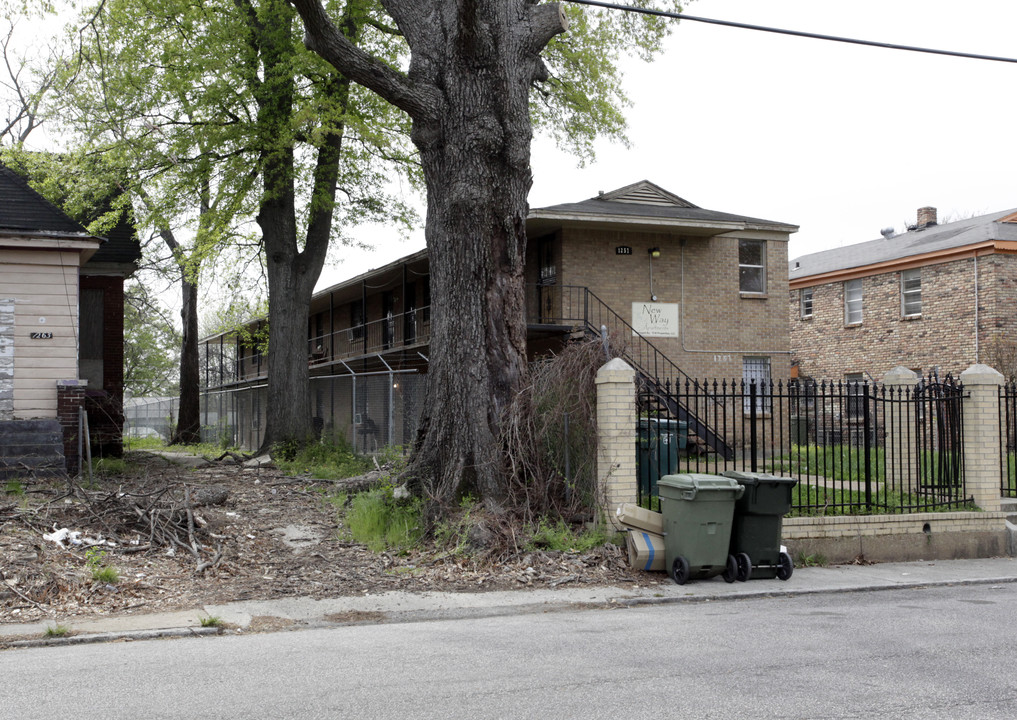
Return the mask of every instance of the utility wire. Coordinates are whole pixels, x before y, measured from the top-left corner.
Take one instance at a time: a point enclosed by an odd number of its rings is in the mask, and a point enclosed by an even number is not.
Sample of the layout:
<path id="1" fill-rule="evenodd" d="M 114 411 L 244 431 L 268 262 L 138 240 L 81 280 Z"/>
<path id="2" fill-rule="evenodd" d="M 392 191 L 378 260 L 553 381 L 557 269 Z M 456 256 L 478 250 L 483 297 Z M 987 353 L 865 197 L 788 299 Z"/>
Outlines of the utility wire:
<path id="1" fill-rule="evenodd" d="M 1017 63 L 1017 58 L 1012 58 L 944 50 L 873 41 L 777 28 L 687 15 L 686 14 L 655 10 L 592 0 L 564 0 L 572 3 L 688 21 L 692 21 L 751 30 L 844 43 L 931 54 L 1008 63 Z"/>

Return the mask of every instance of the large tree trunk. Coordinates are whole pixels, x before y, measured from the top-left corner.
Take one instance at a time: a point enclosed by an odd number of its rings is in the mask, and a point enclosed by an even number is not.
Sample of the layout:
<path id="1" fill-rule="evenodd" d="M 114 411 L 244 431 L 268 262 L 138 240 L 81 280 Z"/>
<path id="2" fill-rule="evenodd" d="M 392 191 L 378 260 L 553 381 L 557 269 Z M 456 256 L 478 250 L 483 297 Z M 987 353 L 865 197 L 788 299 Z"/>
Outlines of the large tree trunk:
<path id="1" fill-rule="evenodd" d="M 188 281 L 182 268 L 181 288 L 182 298 L 182 339 L 180 361 L 180 381 L 179 404 L 176 427 L 169 444 L 194 444 L 200 442 L 200 412 L 198 318 L 197 308 L 198 298 L 198 285 Z"/>
<path id="2" fill-rule="evenodd" d="M 413 141 L 420 151 L 428 195 L 426 238 L 430 256 L 432 304 L 432 336 L 425 408 L 410 470 L 435 502 L 449 502 L 462 490 L 474 490 L 496 508 L 507 498 L 507 473 L 501 439 L 503 416 L 526 373 L 523 281 L 527 196 L 531 184 L 529 92 L 532 82 L 547 75 L 539 54 L 548 41 L 568 25 L 558 5 L 538 5 L 532 0 L 382 0 L 412 49 L 409 71 L 404 77 L 344 41 L 317 0 L 292 0 L 305 20 L 307 44 L 341 71 L 407 112 L 413 118 Z"/>
<path id="3" fill-rule="evenodd" d="M 518 54 L 511 29 L 493 8 L 499 3 L 486 3 L 490 14 L 469 19 L 458 18 L 434 37 L 435 42 L 457 50 L 446 54 L 435 45 L 435 74 L 442 79 L 444 111 L 433 119 L 414 122 L 413 139 L 421 151 L 428 196 L 426 236 L 430 259 L 433 314 L 429 372 L 424 417 L 412 469 L 430 480 L 431 490 L 439 500 L 450 500 L 460 489 L 473 489 L 496 505 L 505 499 L 505 468 L 500 440 L 504 414 L 526 371 L 526 353 L 523 276 L 526 248 L 525 219 L 531 179 L 529 160 L 531 129 L 528 108 L 530 74 L 510 59 Z"/>
<path id="4" fill-rule="evenodd" d="M 307 322 L 309 304 L 314 285 L 320 273 L 320 264 L 316 269 L 308 267 L 299 253 L 288 257 L 283 253 L 270 254 L 268 268 L 269 290 L 269 343 L 267 389 L 267 423 L 261 451 L 266 452 L 274 449 L 281 443 L 305 444 L 312 439 L 312 429 L 309 384 Z M 291 230 L 288 238 L 277 236 L 281 228 L 273 227 L 272 219 L 263 211 L 259 219 L 262 225 L 266 247 L 285 245 L 295 246 L 295 239 Z"/>
<path id="5" fill-rule="evenodd" d="M 323 267 L 329 244 L 344 126 L 336 117 L 322 122 L 327 133 L 317 150 L 310 211 L 303 250 L 298 247 L 296 206 L 294 148 L 291 124 L 294 102 L 292 10 L 283 0 L 277 1 L 273 17 L 281 20 L 263 25 L 252 20 L 265 80 L 256 93 L 263 136 L 260 141 L 265 149 L 262 170 L 264 189 L 258 220 L 262 230 L 269 285 L 269 330 L 267 424 L 260 451 L 269 452 L 283 443 L 301 445 L 314 440 L 310 401 L 307 324 L 311 295 Z M 346 108 L 349 98 L 349 81 L 335 76 L 328 81 L 323 92 Z"/>

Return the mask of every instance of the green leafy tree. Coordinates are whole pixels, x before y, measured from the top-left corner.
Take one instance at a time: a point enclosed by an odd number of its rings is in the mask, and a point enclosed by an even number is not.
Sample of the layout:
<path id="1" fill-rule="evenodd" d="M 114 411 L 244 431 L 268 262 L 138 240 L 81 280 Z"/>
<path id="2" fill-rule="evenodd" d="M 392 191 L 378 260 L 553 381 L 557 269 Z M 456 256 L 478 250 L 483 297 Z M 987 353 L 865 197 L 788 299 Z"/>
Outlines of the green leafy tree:
<path id="1" fill-rule="evenodd" d="M 84 12 L 81 50 L 66 75 L 75 77 L 74 92 L 64 96 L 63 115 L 84 144 L 81 156 L 101 154 L 105 162 L 117 168 L 138 209 L 140 219 L 162 238 L 179 273 L 183 296 L 183 345 L 180 368 L 181 414 L 177 432 L 198 435 L 197 285 L 223 248 L 256 247 L 261 252 L 269 288 L 273 358 L 269 371 L 267 448 L 282 440 L 306 440 L 311 434 L 305 328 L 309 300 L 332 242 L 344 240 L 344 229 L 366 219 L 410 220 L 410 211 L 384 191 L 389 161 L 408 165 L 399 135 L 403 122 L 390 106 L 353 85 L 300 43 L 296 14 L 285 1 L 107 0 Z M 398 48 L 387 29 L 375 30 L 361 1 L 336 5 L 349 38 L 394 61 Z"/>
<path id="2" fill-rule="evenodd" d="M 655 51 L 668 26 L 657 18 L 575 9 L 534 0 L 379 0 L 389 23 L 404 36 L 409 52 L 408 65 L 397 67 L 350 41 L 333 11 L 316 0 L 292 0 L 305 22 L 307 44 L 341 72 L 405 112 L 412 120 L 412 140 L 420 154 L 427 193 L 426 238 L 430 256 L 433 315 L 426 403 L 410 471 L 435 502 L 449 505 L 458 493 L 472 489 L 497 509 L 511 500 L 503 444 L 505 415 L 526 377 L 526 331 L 524 315 L 523 269 L 526 253 L 527 196 L 531 185 L 530 152 L 534 118 L 554 127 L 553 134 L 584 156 L 590 154 L 592 135 L 622 135 L 624 95 L 615 63 L 619 53 L 635 49 L 647 56 Z"/>
<path id="3" fill-rule="evenodd" d="M 163 308 L 144 285 L 135 282 L 125 287 L 124 320 L 124 391 L 135 397 L 171 394 L 176 390 L 178 363 L 177 356 L 180 351 L 179 333 Z"/>

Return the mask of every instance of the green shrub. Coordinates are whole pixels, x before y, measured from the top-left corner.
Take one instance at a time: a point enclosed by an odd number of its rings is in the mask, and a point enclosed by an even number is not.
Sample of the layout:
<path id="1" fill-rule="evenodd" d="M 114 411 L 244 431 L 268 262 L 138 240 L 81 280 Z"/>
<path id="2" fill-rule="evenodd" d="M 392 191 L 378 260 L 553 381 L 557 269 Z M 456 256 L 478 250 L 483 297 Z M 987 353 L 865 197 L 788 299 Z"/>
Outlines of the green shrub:
<path id="1" fill-rule="evenodd" d="M 422 507 L 419 499 L 396 500 L 393 496 L 391 488 L 383 488 L 356 494 L 346 515 L 346 522 L 355 540 L 366 545 L 375 553 L 387 549 L 404 549 L 414 546 L 419 540 L 422 534 Z"/>

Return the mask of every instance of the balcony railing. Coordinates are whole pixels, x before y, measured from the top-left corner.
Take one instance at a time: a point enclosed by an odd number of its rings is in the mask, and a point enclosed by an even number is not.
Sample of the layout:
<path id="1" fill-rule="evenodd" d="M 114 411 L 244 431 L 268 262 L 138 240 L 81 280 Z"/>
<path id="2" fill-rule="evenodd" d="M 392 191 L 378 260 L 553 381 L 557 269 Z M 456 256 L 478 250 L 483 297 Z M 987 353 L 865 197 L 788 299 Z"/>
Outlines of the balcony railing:
<path id="1" fill-rule="evenodd" d="M 427 344 L 430 339 L 430 307 L 424 307 L 360 325 L 335 331 L 311 338 L 308 342 L 309 361 L 312 366 L 369 355 L 384 353 L 392 349 Z"/>

